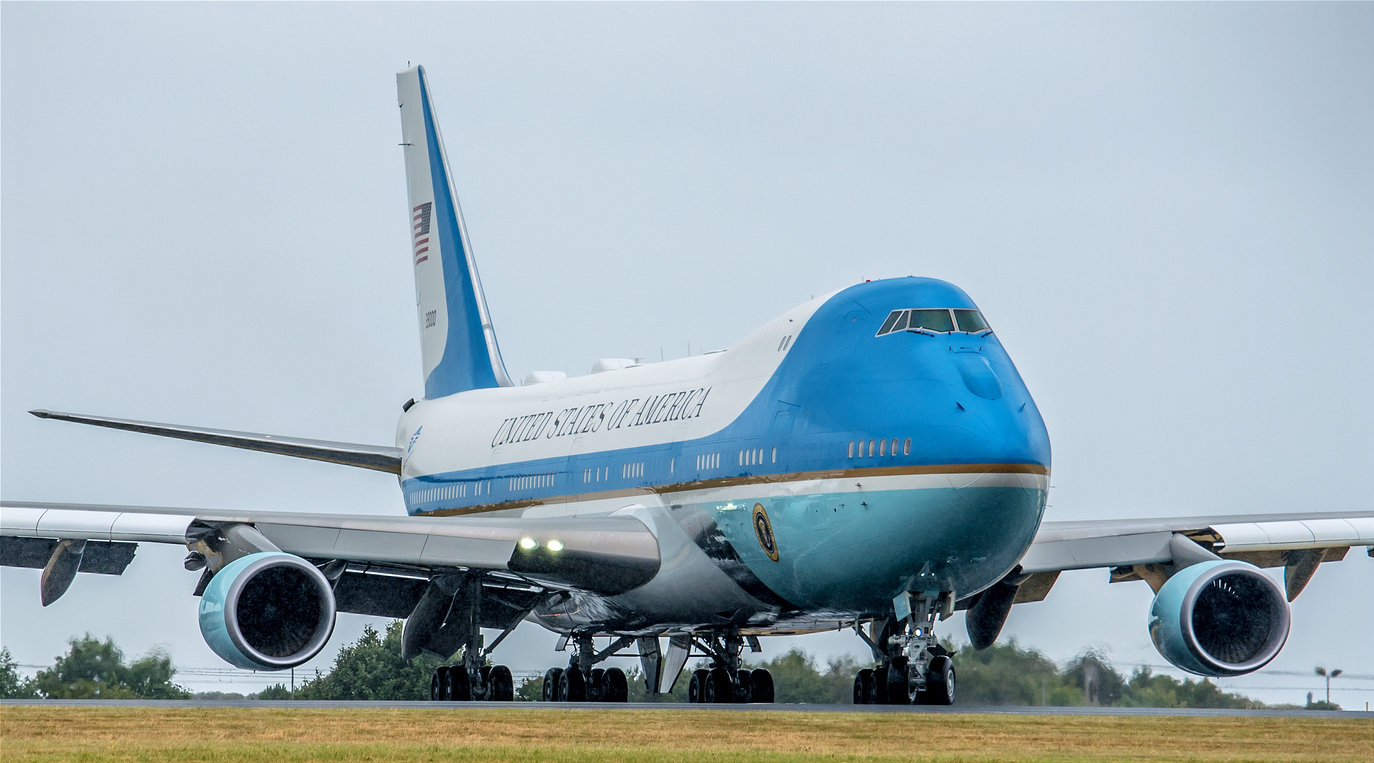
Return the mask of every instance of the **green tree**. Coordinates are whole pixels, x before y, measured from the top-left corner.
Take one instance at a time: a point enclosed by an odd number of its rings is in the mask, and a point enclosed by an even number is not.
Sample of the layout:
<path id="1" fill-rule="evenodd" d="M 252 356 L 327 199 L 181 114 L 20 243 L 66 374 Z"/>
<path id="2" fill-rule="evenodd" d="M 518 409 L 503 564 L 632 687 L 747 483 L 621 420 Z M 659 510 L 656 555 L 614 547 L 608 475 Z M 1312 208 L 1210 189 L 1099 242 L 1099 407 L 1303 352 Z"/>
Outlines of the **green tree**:
<path id="1" fill-rule="evenodd" d="M 315 677 L 297 688 L 295 699 L 327 700 L 429 700 L 432 671 L 443 662 L 425 654 L 408 663 L 401 658 L 401 644 L 403 621 L 395 620 L 388 626 L 383 637 L 369 623 L 358 641 L 341 649 L 330 672 L 322 675 L 317 671 Z M 260 693 L 259 698 L 269 698 Z"/>
<path id="2" fill-rule="evenodd" d="M 68 653 L 58 657 L 52 667 L 39 672 L 33 680 L 33 686 L 44 698 L 61 699 L 109 699 L 132 698 L 155 699 L 183 699 L 192 696 L 188 690 L 171 682 L 175 672 L 168 655 L 156 650 L 127 666 L 123 654 L 110 638 L 102 641 L 87 634 L 79 639 L 71 639 Z"/>
<path id="3" fill-rule="evenodd" d="M 1179 681 L 1171 676 L 1153 674 L 1150 668 L 1142 666 L 1135 670 L 1124 688 L 1123 695 L 1117 705 L 1137 707 L 1173 707 L 1250 709 L 1263 708 L 1264 704 L 1241 695 L 1223 692 L 1220 688 L 1207 679 Z"/>
<path id="4" fill-rule="evenodd" d="M 7 648 L 0 648 L 0 699 L 30 699 L 38 696 L 32 680 L 23 678 L 19 673 L 17 664 Z"/>
<path id="5" fill-rule="evenodd" d="M 251 699 L 266 700 L 291 700 L 293 697 L 290 688 L 284 684 L 277 684 L 265 688 L 259 692 L 250 696 Z"/>
<path id="6" fill-rule="evenodd" d="M 997 643 L 980 652 L 969 648 L 956 649 L 956 644 L 947 641 L 944 645 L 948 650 L 959 652 L 956 662 L 956 703 L 962 705 L 1024 705 L 1029 706 L 1083 704 L 1081 690 L 1075 692 L 1068 688 L 1055 663 L 1036 650 L 1020 648 L 1014 639 L 1004 643 Z"/>

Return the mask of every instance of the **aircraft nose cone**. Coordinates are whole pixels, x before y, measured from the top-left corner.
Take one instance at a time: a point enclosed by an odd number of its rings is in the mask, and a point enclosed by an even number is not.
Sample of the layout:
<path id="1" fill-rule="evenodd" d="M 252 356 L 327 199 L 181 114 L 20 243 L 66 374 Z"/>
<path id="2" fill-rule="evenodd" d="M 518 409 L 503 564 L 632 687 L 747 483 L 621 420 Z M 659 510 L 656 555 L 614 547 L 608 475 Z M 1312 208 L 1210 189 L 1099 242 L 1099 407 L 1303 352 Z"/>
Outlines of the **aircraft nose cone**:
<path id="1" fill-rule="evenodd" d="M 954 359 L 955 365 L 966 388 L 973 394 L 987 400 L 997 400 L 1003 396 L 1003 386 L 995 371 L 981 354 L 965 353 L 956 353 Z"/>

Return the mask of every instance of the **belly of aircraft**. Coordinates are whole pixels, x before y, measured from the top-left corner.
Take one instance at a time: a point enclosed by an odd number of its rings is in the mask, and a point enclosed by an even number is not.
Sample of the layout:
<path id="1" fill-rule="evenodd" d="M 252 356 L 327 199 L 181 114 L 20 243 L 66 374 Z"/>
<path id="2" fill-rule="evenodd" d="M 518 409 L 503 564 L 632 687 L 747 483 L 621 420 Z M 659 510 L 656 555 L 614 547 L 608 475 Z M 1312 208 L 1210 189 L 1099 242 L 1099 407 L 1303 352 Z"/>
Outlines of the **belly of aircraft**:
<path id="1" fill-rule="evenodd" d="M 702 576 L 702 568 L 665 566 L 656 585 L 682 592 L 677 597 L 658 594 L 641 602 L 635 594 L 597 602 L 585 597 L 570 598 L 561 608 L 562 616 L 541 619 L 556 629 L 596 624 L 607 630 L 638 626 L 642 618 L 684 626 L 721 624 L 728 619 L 741 626 L 766 629 L 770 623 L 882 615 L 889 610 L 894 595 L 913 588 L 916 576 L 925 571 L 960 598 L 994 584 L 1014 566 L 1035 535 L 1047 497 L 1048 477 L 1030 472 L 965 472 L 802 480 L 699 490 L 660 496 L 659 517 L 683 532 L 689 554 L 705 556 L 720 576 Z M 730 578 L 728 590 L 707 583 L 706 577 Z"/>

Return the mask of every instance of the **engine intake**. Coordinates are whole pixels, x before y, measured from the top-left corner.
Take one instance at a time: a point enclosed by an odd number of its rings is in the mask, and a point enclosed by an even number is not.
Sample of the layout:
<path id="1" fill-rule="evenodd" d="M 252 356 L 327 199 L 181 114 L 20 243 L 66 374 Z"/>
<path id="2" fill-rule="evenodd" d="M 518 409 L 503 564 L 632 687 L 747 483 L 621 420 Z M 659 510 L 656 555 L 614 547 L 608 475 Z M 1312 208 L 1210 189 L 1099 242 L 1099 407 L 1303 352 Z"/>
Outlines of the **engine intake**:
<path id="1" fill-rule="evenodd" d="M 1258 670 L 1273 659 L 1283 647 L 1290 629 L 1290 613 L 1283 591 L 1254 565 L 1237 561 L 1215 560 L 1189 566 L 1169 578 L 1157 593 L 1152 605 L 1149 627 L 1151 638 L 1161 655 L 1176 667 L 1200 675 L 1212 677 L 1238 676 Z"/>
<path id="2" fill-rule="evenodd" d="M 228 564 L 217 573 L 203 592 L 199 609 L 200 628 L 207 643 L 221 658 L 239 667 L 254 670 L 282 670 L 300 665 L 319 653 L 332 635 L 336 617 L 336 603 L 330 583 L 317 568 L 302 558 L 282 552 L 264 552 L 247 555 Z"/>

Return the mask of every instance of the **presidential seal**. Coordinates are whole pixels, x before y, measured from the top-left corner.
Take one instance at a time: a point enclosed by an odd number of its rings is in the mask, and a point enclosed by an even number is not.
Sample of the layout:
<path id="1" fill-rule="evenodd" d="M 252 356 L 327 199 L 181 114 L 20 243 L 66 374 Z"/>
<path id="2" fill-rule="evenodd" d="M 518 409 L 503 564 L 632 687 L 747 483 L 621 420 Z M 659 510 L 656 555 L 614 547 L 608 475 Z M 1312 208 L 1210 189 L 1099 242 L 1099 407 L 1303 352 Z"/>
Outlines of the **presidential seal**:
<path id="1" fill-rule="evenodd" d="M 773 531 L 767 513 L 761 503 L 756 503 L 753 512 L 753 524 L 757 540 L 768 557 L 775 562 L 779 561 L 779 555 Z"/>

